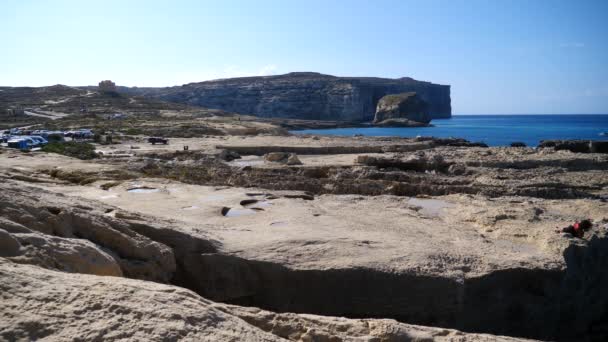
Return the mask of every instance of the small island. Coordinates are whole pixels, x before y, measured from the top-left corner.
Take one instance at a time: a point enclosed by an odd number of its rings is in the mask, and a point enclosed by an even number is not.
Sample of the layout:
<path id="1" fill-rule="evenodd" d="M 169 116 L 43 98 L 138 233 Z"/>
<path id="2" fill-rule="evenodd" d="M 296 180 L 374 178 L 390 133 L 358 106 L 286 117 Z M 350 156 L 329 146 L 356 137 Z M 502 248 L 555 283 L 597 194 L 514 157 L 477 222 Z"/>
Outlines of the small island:
<path id="1" fill-rule="evenodd" d="M 378 103 L 373 124 L 377 126 L 386 127 L 428 127 L 431 120 L 428 110 L 428 103 L 419 97 L 416 92 L 407 92 L 405 93 L 387 95 L 381 98 Z"/>

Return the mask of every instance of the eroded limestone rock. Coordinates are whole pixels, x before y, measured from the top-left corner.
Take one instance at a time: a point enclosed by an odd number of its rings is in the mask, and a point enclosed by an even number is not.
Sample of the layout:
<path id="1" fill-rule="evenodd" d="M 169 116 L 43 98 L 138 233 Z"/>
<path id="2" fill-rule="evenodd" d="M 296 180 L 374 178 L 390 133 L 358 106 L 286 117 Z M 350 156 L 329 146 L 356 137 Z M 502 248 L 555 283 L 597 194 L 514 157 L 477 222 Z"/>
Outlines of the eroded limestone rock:
<path id="1" fill-rule="evenodd" d="M 10 234 L 6 231 L 0 228 L 0 256 L 6 257 L 17 256 L 20 252 L 21 245 L 17 239 L 16 239 Z"/>
<path id="2" fill-rule="evenodd" d="M 277 152 L 270 152 L 264 156 L 264 158 L 267 162 L 278 163 L 289 165 L 301 165 L 302 163 L 299 159 L 295 153 Z"/>
<path id="3" fill-rule="evenodd" d="M 552 148 L 556 150 L 566 150 L 577 153 L 608 153 L 608 141 L 600 141 L 578 140 L 544 140 L 540 142 L 538 148 Z"/>
<path id="4" fill-rule="evenodd" d="M 253 308 L 249 309 L 212 302 L 182 288 L 144 281 L 121 278 L 57 272 L 30 265 L 20 265 L 0 257 L 0 340 L 45 340 L 64 341 L 79 339 L 112 341 L 116 340 L 155 341 L 177 340 L 188 341 L 362 341 L 495 341 L 499 342 L 518 341 L 514 338 L 487 335 L 467 334 L 453 330 L 418 326 L 400 323 L 393 320 L 350 319 L 310 315 L 280 314 Z"/>
<path id="5" fill-rule="evenodd" d="M 171 279 L 176 268 L 174 255 L 171 248 L 136 232 L 128 221 L 105 215 L 104 208 L 99 208 L 98 203 L 90 203 L 83 201 L 76 203 L 68 198 L 21 186 L 5 185 L 0 193 L 0 214 L 3 218 L 2 222 L 18 241 L 29 244 L 25 251 L 25 257 L 33 263 L 58 263 L 58 268 L 78 272 L 119 275 L 120 271 L 113 267 L 110 258 L 117 261 L 123 274 L 129 277 L 165 282 Z M 110 251 L 111 255 L 101 252 L 99 248 Z"/>
<path id="6" fill-rule="evenodd" d="M 85 239 L 70 239 L 47 235 L 32 231 L 29 233 L 12 233 L 10 237 L 19 244 L 20 248 L 6 256 L 15 262 L 39 265 L 51 269 L 55 269 L 68 272 L 113 276 L 122 276 L 123 274 L 119 265 L 110 252 L 103 251 L 100 247 Z M 0 229 L 0 240 L 2 240 L 2 232 Z"/>
<path id="7" fill-rule="evenodd" d="M 428 125 L 431 119 L 428 113 L 428 104 L 423 100 L 414 92 L 406 92 L 408 93 L 394 94 L 383 96 L 378 103 L 374 119 L 374 123 L 383 126 L 389 126 L 392 121 L 395 126 L 399 124 L 404 125 L 410 121 Z"/>
<path id="8" fill-rule="evenodd" d="M 241 114 L 251 114 L 262 117 L 275 117 L 316 120 L 369 121 L 373 119 L 378 97 L 383 95 L 407 92 L 417 92 L 419 96 L 429 103 L 429 111 L 433 118 L 447 118 L 451 116 L 450 86 L 419 81 L 406 77 L 396 79 L 374 78 L 339 77 L 311 72 L 295 72 L 287 74 L 271 76 L 235 78 L 194 83 L 178 87 L 160 88 L 123 88 L 122 90 L 130 93 L 159 98 L 167 101 L 199 105 L 206 108 L 220 109 Z"/>

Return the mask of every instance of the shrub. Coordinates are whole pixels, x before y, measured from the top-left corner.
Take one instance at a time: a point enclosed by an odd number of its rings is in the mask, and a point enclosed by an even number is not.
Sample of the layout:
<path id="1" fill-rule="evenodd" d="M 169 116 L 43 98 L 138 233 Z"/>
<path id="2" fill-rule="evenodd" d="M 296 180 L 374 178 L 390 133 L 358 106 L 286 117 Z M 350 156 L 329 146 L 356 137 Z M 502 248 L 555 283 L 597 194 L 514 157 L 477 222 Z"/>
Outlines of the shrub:
<path id="1" fill-rule="evenodd" d="M 78 170 L 70 171 L 66 171 L 58 169 L 50 170 L 49 175 L 54 178 L 55 178 L 72 183 L 82 185 L 86 185 L 94 182 L 100 180 L 95 173 L 83 172 Z"/>
<path id="2" fill-rule="evenodd" d="M 137 128 L 127 128 L 127 129 L 123 131 L 126 135 L 142 135 L 143 133 L 141 129 Z"/>
<path id="3" fill-rule="evenodd" d="M 98 157 L 95 152 L 95 148 L 92 144 L 81 142 L 56 142 L 45 145 L 42 149 L 42 151 L 50 153 L 55 153 L 65 155 L 67 156 L 85 160 L 97 158 Z"/>

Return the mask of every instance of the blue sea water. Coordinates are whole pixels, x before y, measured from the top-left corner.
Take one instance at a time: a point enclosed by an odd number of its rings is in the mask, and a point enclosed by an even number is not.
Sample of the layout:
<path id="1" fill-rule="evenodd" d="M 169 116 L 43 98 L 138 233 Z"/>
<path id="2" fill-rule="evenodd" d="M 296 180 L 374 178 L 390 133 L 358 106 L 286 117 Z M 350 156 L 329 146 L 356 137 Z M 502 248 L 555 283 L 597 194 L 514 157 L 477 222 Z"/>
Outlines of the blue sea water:
<path id="1" fill-rule="evenodd" d="M 352 128 L 324 129 L 293 131 L 293 133 L 351 136 L 355 134 L 362 134 L 368 136 L 394 136 L 409 137 L 424 136 L 464 138 L 473 142 L 483 142 L 491 146 L 507 146 L 512 142 L 523 142 L 530 146 L 537 146 L 540 140 L 560 139 L 608 140 L 608 114 L 596 115 L 574 114 L 570 115 L 454 115 L 449 119 L 438 119 L 431 122 L 434 127 L 409 128 L 386 128 L 374 127 Z"/>

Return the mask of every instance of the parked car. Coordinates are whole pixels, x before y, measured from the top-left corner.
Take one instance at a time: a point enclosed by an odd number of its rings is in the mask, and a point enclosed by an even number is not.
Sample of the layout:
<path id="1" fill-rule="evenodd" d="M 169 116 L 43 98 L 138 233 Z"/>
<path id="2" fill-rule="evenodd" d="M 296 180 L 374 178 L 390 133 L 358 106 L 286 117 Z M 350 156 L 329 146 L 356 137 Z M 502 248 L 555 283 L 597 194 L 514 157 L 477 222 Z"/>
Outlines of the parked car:
<path id="1" fill-rule="evenodd" d="M 27 143 L 29 147 L 29 148 L 40 147 L 40 142 L 37 140 L 29 136 L 21 136 L 20 138 L 25 140 Z"/>
<path id="2" fill-rule="evenodd" d="M 40 136 L 34 136 L 34 135 L 29 137 L 37 142 L 37 146 L 43 146 L 48 144 L 50 142 L 44 138 Z"/>
<path id="3" fill-rule="evenodd" d="M 80 129 L 82 130 L 75 131 L 72 136 L 73 139 L 92 139 L 94 135 L 92 131 L 87 129 Z"/>
<path id="4" fill-rule="evenodd" d="M 48 132 L 45 137 L 49 142 L 61 142 L 65 141 L 64 137 L 64 133 L 60 131 L 56 131 L 54 132 Z"/>
<path id="5" fill-rule="evenodd" d="M 150 137 L 149 139 L 148 137 L 148 142 L 153 144 L 154 145 L 157 143 L 161 143 L 165 145 L 169 143 L 168 142 L 169 140 L 164 138 L 158 137 Z"/>
<path id="6" fill-rule="evenodd" d="M 37 136 L 46 137 L 49 131 L 45 130 L 35 130 L 30 134 L 33 136 Z"/>
<path id="7" fill-rule="evenodd" d="M 34 145 L 33 141 L 30 139 L 23 137 L 13 137 L 7 142 L 9 148 L 16 148 L 20 149 L 25 150 L 31 149 Z"/>

